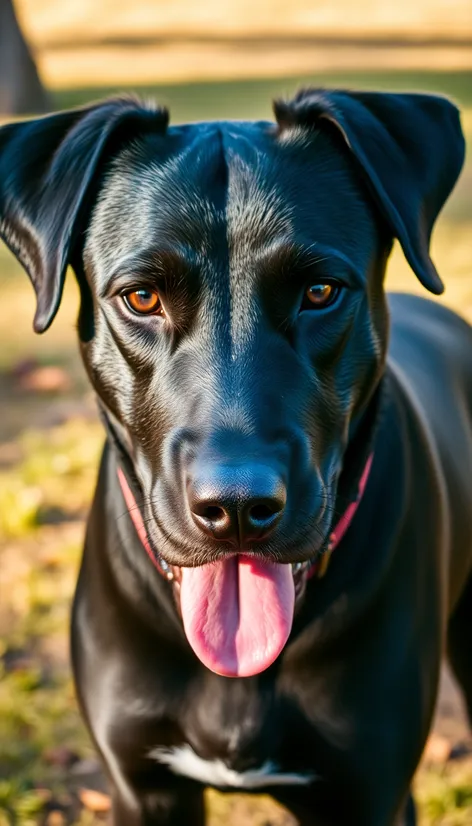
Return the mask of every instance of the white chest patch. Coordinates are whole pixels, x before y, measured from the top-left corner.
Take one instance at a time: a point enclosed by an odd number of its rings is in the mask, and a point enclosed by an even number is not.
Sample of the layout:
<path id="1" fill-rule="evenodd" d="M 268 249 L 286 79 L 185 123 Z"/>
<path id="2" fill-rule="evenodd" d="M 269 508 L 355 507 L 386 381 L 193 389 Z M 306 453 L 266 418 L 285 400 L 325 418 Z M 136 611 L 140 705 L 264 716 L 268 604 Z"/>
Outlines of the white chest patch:
<path id="1" fill-rule="evenodd" d="M 155 748 L 149 753 L 150 757 L 167 766 L 173 773 L 191 778 L 207 785 L 223 788 L 245 789 L 250 790 L 278 785 L 307 785 L 315 779 L 315 775 L 311 773 L 291 773 L 280 771 L 275 763 L 267 761 L 258 768 L 240 772 L 228 768 L 222 760 L 205 760 L 198 756 L 189 745 L 185 745 L 171 748 Z"/>

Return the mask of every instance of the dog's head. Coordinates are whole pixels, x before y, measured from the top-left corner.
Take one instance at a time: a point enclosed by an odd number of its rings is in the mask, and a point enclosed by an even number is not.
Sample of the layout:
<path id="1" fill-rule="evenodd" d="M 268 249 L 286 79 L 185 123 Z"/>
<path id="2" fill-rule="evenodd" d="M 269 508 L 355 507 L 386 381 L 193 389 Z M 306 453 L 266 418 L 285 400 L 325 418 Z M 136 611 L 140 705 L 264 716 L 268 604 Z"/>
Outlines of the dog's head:
<path id="1" fill-rule="evenodd" d="M 280 651 L 290 631 L 294 593 L 291 563 L 306 562 L 325 547 L 333 523 L 340 478 L 346 473 L 356 479 L 364 466 L 365 452 L 350 449 L 365 421 L 383 369 L 389 332 L 382 281 L 393 238 L 397 237 L 414 272 L 428 289 L 438 294 L 443 287 L 428 253 L 432 225 L 459 175 L 464 150 L 457 110 L 448 100 L 427 96 L 308 90 L 275 105 L 276 123 L 207 123 L 168 128 L 167 112 L 125 98 L 0 129 L 0 232 L 27 271 L 37 292 L 36 331 L 47 329 L 59 305 L 67 264 L 73 265 L 82 292 L 79 331 L 84 362 L 105 414 L 140 490 L 150 541 L 170 565 L 183 567 L 182 610 L 189 641 L 207 665 L 223 673 L 249 674 L 264 669 Z"/>

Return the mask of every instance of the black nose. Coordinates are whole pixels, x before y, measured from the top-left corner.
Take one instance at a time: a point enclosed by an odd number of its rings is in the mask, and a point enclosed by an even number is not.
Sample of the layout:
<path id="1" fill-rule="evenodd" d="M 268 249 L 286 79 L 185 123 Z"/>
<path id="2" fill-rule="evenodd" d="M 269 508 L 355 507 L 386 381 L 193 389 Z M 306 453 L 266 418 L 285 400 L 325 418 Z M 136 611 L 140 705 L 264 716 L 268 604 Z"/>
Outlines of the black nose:
<path id="1" fill-rule="evenodd" d="M 282 515 L 286 500 L 286 488 L 280 476 L 271 468 L 264 465 L 247 464 L 239 466 L 230 465 L 207 467 L 199 470 L 188 484 L 187 491 L 190 510 L 195 523 L 203 532 L 217 540 L 226 540 L 241 547 L 251 541 L 257 541 L 266 538 L 275 527 Z"/>

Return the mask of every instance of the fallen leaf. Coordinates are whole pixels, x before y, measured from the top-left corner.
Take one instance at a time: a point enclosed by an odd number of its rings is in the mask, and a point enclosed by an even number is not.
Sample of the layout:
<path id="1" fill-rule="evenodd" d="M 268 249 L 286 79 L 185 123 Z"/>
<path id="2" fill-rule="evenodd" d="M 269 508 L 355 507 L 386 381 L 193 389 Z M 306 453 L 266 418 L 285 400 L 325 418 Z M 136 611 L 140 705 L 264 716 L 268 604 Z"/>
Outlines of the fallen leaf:
<path id="1" fill-rule="evenodd" d="M 423 755 L 424 761 L 431 764 L 442 764 L 447 762 L 451 755 L 452 749 L 452 742 L 445 737 L 432 733 L 428 739 Z"/>
<path id="2" fill-rule="evenodd" d="M 19 385 L 22 390 L 38 392 L 63 392 L 69 390 L 71 386 L 71 380 L 67 373 L 60 366 L 42 366 L 24 372 L 17 376 L 17 380 Z"/>
<path id="3" fill-rule="evenodd" d="M 79 798 L 83 806 L 94 813 L 105 813 L 109 811 L 111 807 L 111 801 L 109 796 L 103 793 L 89 789 L 81 789 L 79 792 Z"/>
<path id="4" fill-rule="evenodd" d="M 45 826 L 65 826 L 66 822 L 65 816 L 61 811 L 57 810 L 52 810 L 48 815 L 45 822 Z"/>

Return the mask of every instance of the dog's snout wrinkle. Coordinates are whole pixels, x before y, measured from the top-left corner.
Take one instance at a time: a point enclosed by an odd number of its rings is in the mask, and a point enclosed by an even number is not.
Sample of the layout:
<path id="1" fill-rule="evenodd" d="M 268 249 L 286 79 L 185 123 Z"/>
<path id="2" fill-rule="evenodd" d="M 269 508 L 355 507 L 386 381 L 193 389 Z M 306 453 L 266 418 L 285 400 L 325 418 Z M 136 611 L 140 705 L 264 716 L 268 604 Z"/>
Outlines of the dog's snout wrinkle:
<path id="1" fill-rule="evenodd" d="M 279 474 L 269 466 L 252 464 L 239 465 L 209 465 L 197 470 L 187 486 L 188 503 L 193 520 L 199 529 L 214 539 L 228 542 L 243 549 L 248 543 L 265 539 L 274 529 L 282 517 L 286 501 L 286 488 Z"/>

